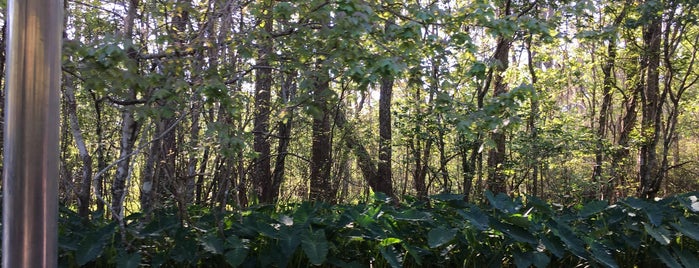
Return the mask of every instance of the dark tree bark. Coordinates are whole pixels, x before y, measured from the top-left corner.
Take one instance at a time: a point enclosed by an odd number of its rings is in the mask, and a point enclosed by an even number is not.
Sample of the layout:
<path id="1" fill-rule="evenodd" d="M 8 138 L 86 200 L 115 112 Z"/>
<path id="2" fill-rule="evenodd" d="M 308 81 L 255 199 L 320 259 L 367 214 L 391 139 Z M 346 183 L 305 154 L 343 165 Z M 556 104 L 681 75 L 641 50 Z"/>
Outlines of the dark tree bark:
<path id="1" fill-rule="evenodd" d="M 639 196 L 646 198 L 654 198 L 659 189 L 657 183 L 660 173 L 658 159 L 656 150 L 660 135 L 661 127 L 661 109 L 662 101 L 660 98 L 659 75 L 660 53 L 662 35 L 661 20 L 662 18 L 656 15 L 651 20 L 645 28 L 643 34 L 644 53 L 647 60 L 645 73 L 646 77 L 646 83 L 641 95 L 642 106 L 641 135 L 645 141 L 640 146 L 639 169 L 639 179 L 640 183 Z"/>
<path id="2" fill-rule="evenodd" d="M 373 191 L 382 192 L 393 197 L 392 168 L 391 169 L 392 159 L 392 140 L 391 117 L 391 108 L 392 90 L 394 82 L 394 78 L 386 76 L 381 80 L 379 107 L 379 157 L 376 182 L 376 187 Z"/>
<path id="3" fill-rule="evenodd" d="M 272 203 L 275 199 L 273 188 L 271 169 L 271 147 L 269 139 L 269 123 L 270 105 L 272 81 L 272 70 L 269 66 L 270 62 L 269 58 L 273 52 L 272 40 L 270 35 L 273 29 L 273 21 L 270 3 L 266 1 L 261 12 L 265 15 L 262 19 L 261 37 L 259 41 L 258 58 L 255 64 L 259 66 L 255 71 L 256 76 L 255 85 L 255 103 L 254 126 L 253 130 L 254 136 L 254 142 L 253 146 L 257 155 L 253 163 L 252 181 L 254 185 L 254 191 L 260 203 Z"/>
<path id="4" fill-rule="evenodd" d="M 291 139 L 291 134 L 292 126 L 295 110 L 293 106 L 288 106 L 286 112 L 286 117 L 278 123 L 278 130 L 279 142 L 277 148 L 277 155 L 275 161 L 274 171 L 272 174 L 272 181 L 271 194 L 273 198 L 272 202 L 276 202 L 278 198 L 281 185 L 283 181 L 285 170 L 286 157 L 288 153 L 288 149 Z M 297 71 L 290 71 L 286 76 L 281 88 L 280 97 L 283 103 L 287 104 L 296 97 L 296 81 Z"/>
<path id="5" fill-rule="evenodd" d="M 324 201 L 329 202 L 334 197 L 330 196 L 331 191 L 330 176 L 332 156 L 331 124 L 330 119 L 330 102 L 329 98 L 331 94 L 327 75 L 320 74 L 323 68 L 319 68 L 317 77 L 315 78 L 313 96 L 313 104 L 319 111 L 313 114 L 312 125 L 312 140 L 310 174 L 310 200 L 315 201 Z"/>
<path id="6" fill-rule="evenodd" d="M 508 193 L 505 173 L 503 174 L 506 154 L 506 138 L 504 130 L 498 130 L 491 133 L 491 138 L 495 144 L 495 148 L 489 150 L 488 155 L 488 190 L 494 193 Z M 495 66 L 493 97 L 497 97 L 504 94 L 508 91 L 506 82 L 504 80 L 503 73 L 507 70 L 509 61 L 508 55 L 512 40 L 505 37 L 499 37 L 497 43 L 495 53 L 493 58 Z"/>

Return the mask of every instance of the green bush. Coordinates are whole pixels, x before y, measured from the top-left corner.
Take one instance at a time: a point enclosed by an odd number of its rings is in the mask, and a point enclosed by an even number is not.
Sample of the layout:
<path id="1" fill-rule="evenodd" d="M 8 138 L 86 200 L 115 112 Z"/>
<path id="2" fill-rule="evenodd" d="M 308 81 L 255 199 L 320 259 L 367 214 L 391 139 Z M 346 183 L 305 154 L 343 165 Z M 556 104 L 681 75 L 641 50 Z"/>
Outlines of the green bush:
<path id="1" fill-rule="evenodd" d="M 655 201 L 628 198 L 610 206 L 601 200 L 573 207 L 562 207 L 546 203 L 534 197 L 512 199 L 504 195 L 486 194 L 490 205 L 478 206 L 463 202 L 460 195 L 445 194 L 432 196 L 429 203 L 417 202 L 395 206 L 382 195 L 376 195 L 373 203 L 354 205 L 331 205 L 319 203 L 304 203 L 280 207 L 258 206 L 241 212 L 222 214 L 195 207 L 189 209 L 190 218 L 185 223 L 178 218 L 175 208 L 158 210 L 150 222 L 145 222 L 140 215 L 131 215 L 122 227 L 97 215 L 93 221 L 87 223 L 68 209 L 61 210 L 60 227 L 60 264 L 64 267 L 137 267 L 141 264 L 168 267 L 306 267 L 314 265 L 328 267 L 472 267 L 651 267 L 655 266 L 690 267 L 698 263 L 699 241 L 699 193 L 695 192 Z"/>

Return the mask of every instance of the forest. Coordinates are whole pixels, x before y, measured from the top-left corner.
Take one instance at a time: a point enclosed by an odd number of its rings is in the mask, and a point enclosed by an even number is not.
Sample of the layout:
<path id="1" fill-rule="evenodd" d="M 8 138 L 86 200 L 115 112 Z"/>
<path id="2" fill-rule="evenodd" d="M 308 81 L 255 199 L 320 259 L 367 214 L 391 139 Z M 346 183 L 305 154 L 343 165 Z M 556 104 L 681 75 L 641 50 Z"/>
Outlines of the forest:
<path id="1" fill-rule="evenodd" d="M 194 267 L 305 267 L 311 265 L 331 267 L 697 267 L 699 255 L 699 0 L 418 0 L 412 1 L 376 0 L 65 0 L 62 63 L 59 200 L 59 263 L 65 267 Z M 6 42 L 7 5 L 1 2 L 3 46 Z M 5 50 L 0 52 L 1 74 L 7 71 Z"/>

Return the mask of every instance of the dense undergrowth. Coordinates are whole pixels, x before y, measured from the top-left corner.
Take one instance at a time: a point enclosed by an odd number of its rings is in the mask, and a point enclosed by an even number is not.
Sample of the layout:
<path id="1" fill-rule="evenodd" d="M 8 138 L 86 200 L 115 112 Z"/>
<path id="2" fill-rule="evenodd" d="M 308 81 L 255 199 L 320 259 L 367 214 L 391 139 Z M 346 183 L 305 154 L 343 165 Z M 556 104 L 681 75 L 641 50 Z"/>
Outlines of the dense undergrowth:
<path id="1" fill-rule="evenodd" d="M 532 197 L 512 199 L 504 195 L 488 195 L 489 205 L 477 206 L 461 201 L 461 195 L 433 195 L 429 203 L 417 201 L 394 206 L 383 196 L 377 195 L 372 203 L 355 205 L 332 205 L 317 203 L 304 203 L 281 207 L 259 206 L 237 213 L 219 214 L 207 209 L 193 207 L 188 210 L 190 220 L 181 223 L 175 209 L 157 211 L 149 223 L 144 222 L 140 215 L 131 215 L 122 227 L 108 220 L 95 220 L 86 222 L 68 209 L 62 209 L 60 215 L 59 264 L 64 267 L 136 267 L 144 263 L 154 267 L 305 267 L 313 265 L 328 267 L 614 267 L 695 267 L 699 261 L 699 191 L 654 201 L 627 198 L 611 206 L 601 200 L 573 207 L 551 205 Z"/>

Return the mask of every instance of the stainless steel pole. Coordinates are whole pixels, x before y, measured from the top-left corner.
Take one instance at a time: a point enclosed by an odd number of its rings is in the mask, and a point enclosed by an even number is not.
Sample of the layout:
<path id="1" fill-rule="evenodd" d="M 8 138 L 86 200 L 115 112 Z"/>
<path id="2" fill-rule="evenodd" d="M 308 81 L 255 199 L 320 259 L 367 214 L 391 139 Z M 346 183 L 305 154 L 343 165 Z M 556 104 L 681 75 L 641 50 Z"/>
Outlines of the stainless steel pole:
<path id="1" fill-rule="evenodd" d="M 57 189 L 59 154 L 58 138 L 59 134 L 59 104 L 61 65 L 61 42 L 63 18 L 63 5 L 61 0 L 8 0 L 6 101 L 4 129 L 3 218 L 2 267 L 57 267 Z"/>

